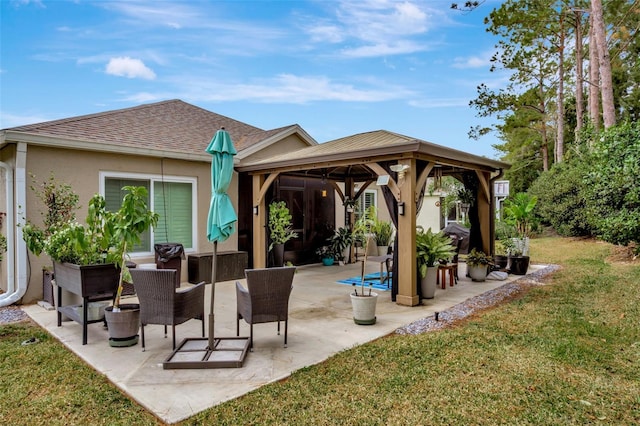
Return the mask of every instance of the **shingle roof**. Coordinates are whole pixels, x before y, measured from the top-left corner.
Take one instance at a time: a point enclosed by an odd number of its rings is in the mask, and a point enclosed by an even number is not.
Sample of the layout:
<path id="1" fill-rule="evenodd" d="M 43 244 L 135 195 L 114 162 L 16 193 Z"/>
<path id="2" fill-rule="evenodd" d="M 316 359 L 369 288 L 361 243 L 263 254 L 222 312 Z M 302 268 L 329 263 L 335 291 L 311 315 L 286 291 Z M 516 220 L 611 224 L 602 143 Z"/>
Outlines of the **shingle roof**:
<path id="1" fill-rule="evenodd" d="M 401 156 L 405 153 L 414 152 L 430 158 L 437 159 L 438 163 L 445 164 L 460 164 L 464 163 L 477 165 L 495 169 L 508 168 L 508 164 L 498 161 L 474 155 L 461 151 L 385 130 L 376 130 L 352 135 L 316 145 L 305 147 L 295 151 L 275 155 L 269 158 L 246 162 L 238 168 L 242 171 L 251 171 L 279 167 L 293 167 L 297 165 L 316 164 L 322 165 L 324 162 L 349 160 L 354 164 L 375 156 Z"/>
<path id="2" fill-rule="evenodd" d="M 189 153 L 203 153 L 205 148 L 217 130 L 223 127 L 230 133 L 236 148 L 239 152 L 277 133 L 280 129 L 267 131 L 206 110 L 179 100 L 169 100 L 161 102 L 116 110 L 15 127 L 3 130 L 27 133 L 47 137 L 105 144 L 116 146 Z"/>

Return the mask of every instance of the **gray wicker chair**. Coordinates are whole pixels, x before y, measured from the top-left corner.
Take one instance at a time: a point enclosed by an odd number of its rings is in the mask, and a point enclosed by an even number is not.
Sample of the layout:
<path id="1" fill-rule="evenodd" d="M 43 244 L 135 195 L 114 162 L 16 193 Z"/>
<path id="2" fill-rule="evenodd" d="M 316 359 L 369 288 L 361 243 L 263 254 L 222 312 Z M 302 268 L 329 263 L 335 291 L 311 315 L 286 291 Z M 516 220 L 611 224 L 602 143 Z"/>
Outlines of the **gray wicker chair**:
<path id="1" fill-rule="evenodd" d="M 296 267 L 277 267 L 261 269 L 249 269 L 245 270 L 247 285 L 247 290 L 238 282 L 236 282 L 237 308 L 237 337 L 240 333 L 240 319 L 244 319 L 250 326 L 250 348 L 253 348 L 253 324 L 273 322 L 277 322 L 278 336 L 280 332 L 280 321 L 284 321 L 284 347 L 287 348 L 288 314 L 288 305 L 295 271 Z"/>
<path id="2" fill-rule="evenodd" d="M 140 314 L 142 349 L 145 350 L 145 341 L 144 326 L 150 324 L 159 324 L 165 326 L 165 339 L 167 335 L 167 326 L 172 325 L 173 343 L 173 348 L 176 348 L 175 326 L 183 323 L 191 319 L 200 319 L 202 323 L 202 336 L 204 337 L 205 330 L 204 321 L 204 299 L 205 287 L 204 282 L 182 291 L 177 290 L 175 286 L 177 270 L 171 269 L 162 269 L 158 270 L 148 269 L 131 269 L 132 280 L 140 305 Z"/>

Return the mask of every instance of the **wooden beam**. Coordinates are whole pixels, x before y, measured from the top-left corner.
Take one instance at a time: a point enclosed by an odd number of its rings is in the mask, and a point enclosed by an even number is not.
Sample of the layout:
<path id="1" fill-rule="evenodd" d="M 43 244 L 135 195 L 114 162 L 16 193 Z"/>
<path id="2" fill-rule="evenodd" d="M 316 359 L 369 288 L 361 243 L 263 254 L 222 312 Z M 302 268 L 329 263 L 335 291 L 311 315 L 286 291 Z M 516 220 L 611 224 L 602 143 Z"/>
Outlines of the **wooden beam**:
<path id="1" fill-rule="evenodd" d="M 416 182 L 414 201 L 417 203 L 420 197 L 420 193 L 422 188 L 425 184 L 428 177 L 434 167 L 435 163 L 429 162 L 425 168 L 418 178 Z"/>
<path id="2" fill-rule="evenodd" d="M 274 172 L 269 175 L 263 183 L 259 190 L 257 198 L 254 198 L 254 206 L 255 206 L 262 202 L 266 193 L 272 184 L 279 175 L 279 172 Z M 265 175 L 258 175 L 263 177 Z M 254 189 L 254 195 L 255 193 L 255 187 Z M 255 184 L 255 178 L 254 181 Z"/>
<path id="3" fill-rule="evenodd" d="M 490 193 L 489 186 L 490 176 L 487 174 L 480 171 L 476 169 L 475 171 L 478 178 L 479 179 L 480 187 L 484 196 L 485 201 L 489 203 L 490 203 Z"/>
<path id="4" fill-rule="evenodd" d="M 266 253 L 267 249 L 266 238 L 266 205 L 264 197 L 264 194 L 260 195 L 262 190 L 266 187 L 264 175 L 254 175 L 252 191 L 254 195 L 254 199 L 253 208 L 257 208 L 257 214 L 253 214 L 253 220 L 252 224 L 253 228 L 253 268 L 262 268 L 266 267 Z"/>
<path id="5" fill-rule="evenodd" d="M 389 181 L 387 185 L 388 186 L 397 202 L 401 202 L 401 196 L 400 189 L 395 181 L 384 168 L 377 163 L 370 163 L 366 165 L 370 168 L 379 176 L 389 175 Z"/>

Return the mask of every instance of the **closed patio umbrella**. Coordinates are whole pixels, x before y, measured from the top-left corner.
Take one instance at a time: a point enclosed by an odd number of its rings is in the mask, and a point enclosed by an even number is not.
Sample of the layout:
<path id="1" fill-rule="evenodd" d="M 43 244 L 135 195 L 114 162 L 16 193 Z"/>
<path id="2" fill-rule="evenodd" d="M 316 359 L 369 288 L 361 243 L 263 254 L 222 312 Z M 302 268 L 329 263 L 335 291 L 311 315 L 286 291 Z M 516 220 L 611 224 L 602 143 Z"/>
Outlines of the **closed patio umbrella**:
<path id="1" fill-rule="evenodd" d="M 215 286 L 217 278 L 217 243 L 224 241 L 235 232 L 235 227 L 237 220 L 237 215 L 227 192 L 230 185 L 233 173 L 233 159 L 236 151 L 229 133 L 222 129 L 218 130 L 205 151 L 212 155 L 211 174 L 211 184 L 212 192 L 207 224 L 207 239 L 213 243 L 212 277 L 211 304 L 209 318 L 209 349 L 214 350 L 214 312 Z"/>
<path id="2" fill-rule="evenodd" d="M 227 192 L 231 182 L 233 173 L 233 157 L 236 153 L 232 140 L 229 134 L 223 128 L 218 130 L 205 150 L 212 155 L 211 174 L 211 186 L 212 190 L 207 225 L 207 237 L 213 244 L 210 311 L 209 316 L 209 334 L 207 339 L 186 339 L 163 364 L 164 369 L 187 368 L 214 368 L 241 367 L 249 347 L 249 339 L 245 337 L 214 337 L 214 313 L 215 289 L 217 278 L 217 246 L 218 242 L 224 241 L 234 233 L 237 220 L 237 215 Z"/>

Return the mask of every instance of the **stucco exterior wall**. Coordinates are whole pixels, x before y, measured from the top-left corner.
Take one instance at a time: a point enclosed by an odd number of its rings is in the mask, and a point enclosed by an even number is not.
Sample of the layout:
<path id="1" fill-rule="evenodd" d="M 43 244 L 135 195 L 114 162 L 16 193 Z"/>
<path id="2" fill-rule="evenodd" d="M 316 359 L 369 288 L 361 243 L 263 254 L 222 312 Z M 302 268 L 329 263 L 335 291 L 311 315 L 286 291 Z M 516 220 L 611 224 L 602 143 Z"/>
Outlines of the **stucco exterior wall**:
<path id="1" fill-rule="evenodd" d="M 299 136 L 294 134 L 278 141 L 278 142 L 265 147 L 254 153 L 246 157 L 245 161 L 247 160 L 254 161 L 280 154 L 287 153 L 309 146 L 306 142 L 302 140 Z"/>
<path id="2" fill-rule="evenodd" d="M 211 163 L 168 159 L 109 153 L 102 153 L 65 149 L 56 149 L 30 145 L 27 152 L 27 174 L 34 174 L 37 184 L 45 181 L 53 174 L 58 181 L 70 184 L 74 191 L 79 195 L 81 208 L 76 213 L 77 220 L 83 223 L 86 216 L 88 202 L 93 195 L 99 192 L 100 172 L 135 173 L 142 177 L 151 175 L 158 176 L 175 176 L 195 178 L 197 188 L 197 201 L 196 206 L 197 228 L 194 250 L 186 252 L 211 252 L 213 247 L 206 237 L 206 224 L 211 193 Z M 30 271 L 29 278 L 29 287 L 22 303 L 28 303 L 42 298 L 42 268 L 51 265 L 50 259 L 45 254 L 39 257 L 29 254 Z M 42 225 L 41 211 L 44 207 L 34 192 L 27 188 L 27 200 L 23 215 L 30 221 Z M 229 191 L 232 202 L 237 211 L 238 199 L 238 177 L 235 173 Z M 226 241 L 218 245 L 219 250 L 237 250 L 237 237 L 235 233 Z M 132 260 L 137 263 L 153 263 L 153 256 L 132 256 Z M 187 260 L 182 263 L 182 281 L 188 281 Z"/>
<path id="3" fill-rule="evenodd" d="M 426 195 L 423 200 L 422 207 L 416 219 L 416 224 L 423 227 L 425 231 L 430 228 L 433 232 L 437 232 L 441 230 L 440 223 L 440 196 L 430 196 Z"/>

